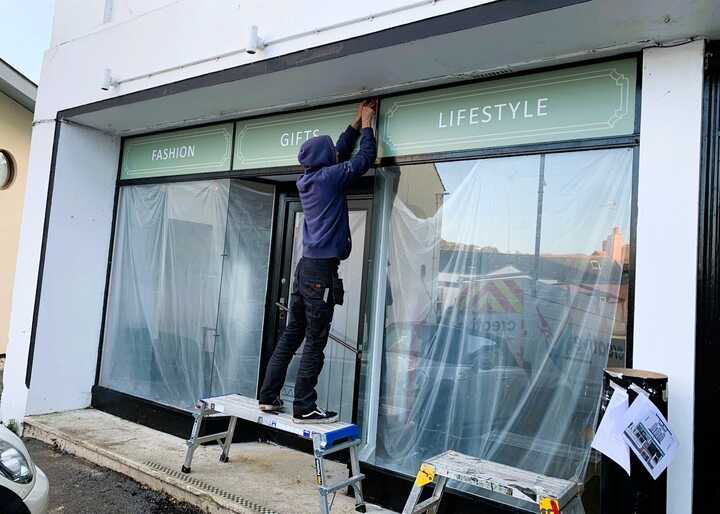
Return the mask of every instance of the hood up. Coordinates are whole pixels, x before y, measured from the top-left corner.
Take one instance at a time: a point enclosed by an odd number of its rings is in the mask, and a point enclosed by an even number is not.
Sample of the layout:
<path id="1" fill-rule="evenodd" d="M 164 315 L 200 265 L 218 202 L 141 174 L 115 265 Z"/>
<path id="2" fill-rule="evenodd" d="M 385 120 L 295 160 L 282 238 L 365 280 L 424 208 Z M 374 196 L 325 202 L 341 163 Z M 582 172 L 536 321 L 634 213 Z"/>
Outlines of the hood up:
<path id="1" fill-rule="evenodd" d="M 306 171 L 314 171 L 323 167 L 336 164 L 337 160 L 335 146 L 331 138 L 326 135 L 313 137 L 307 140 L 301 147 L 298 156 L 299 163 L 304 167 Z"/>

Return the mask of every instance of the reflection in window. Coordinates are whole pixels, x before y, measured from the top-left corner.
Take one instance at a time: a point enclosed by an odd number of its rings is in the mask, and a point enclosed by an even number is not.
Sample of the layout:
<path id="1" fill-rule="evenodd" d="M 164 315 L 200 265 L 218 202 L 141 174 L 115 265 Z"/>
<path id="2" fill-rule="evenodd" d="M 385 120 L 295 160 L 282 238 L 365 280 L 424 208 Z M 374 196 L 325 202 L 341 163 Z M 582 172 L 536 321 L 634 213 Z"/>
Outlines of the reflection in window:
<path id="1" fill-rule="evenodd" d="M 609 357 L 620 365 L 624 361 L 630 221 L 632 149 L 607 150 L 418 165 L 382 170 L 379 183 L 391 189 L 387 253 L 379 258 L 387 263 L 386 294 L 383 341 L 374 341 L 375 348 L 382 347 L 382 363 L 377 392 L 379 405 L 376 419 L 365 418 L 367 440 L 363 457 L 372 463 L 413 475 L 422 459 L 450 449 L 556 477 L 582 480 L 586 475 L 602 383 L 602 371 Z M 371 405 L 373 400 L 361 399 L 361 405 Z"/>

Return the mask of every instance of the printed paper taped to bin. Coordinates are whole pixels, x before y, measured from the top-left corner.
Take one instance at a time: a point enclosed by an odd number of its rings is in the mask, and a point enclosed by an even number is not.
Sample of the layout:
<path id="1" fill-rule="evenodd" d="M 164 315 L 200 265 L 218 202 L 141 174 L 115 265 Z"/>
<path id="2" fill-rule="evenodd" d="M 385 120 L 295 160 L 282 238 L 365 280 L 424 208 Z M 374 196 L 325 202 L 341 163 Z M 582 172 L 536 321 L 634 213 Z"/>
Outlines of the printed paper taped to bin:
<path id="1" fill-rule="evenodd" d="M 623 436 L 630 447 L 651 475 L 655 480 L 666 469 L 673 459 L 679 445 L 668 422 L 653 403 L 644 395 L 640 393 L 625 414 Z"/>
<path id="2" fill-rule="evenodd" d="M 623 438 L 624 417 L 628 409 L 628 396 L 626 390 L 610 382 L 614 390 L 602 419 L 596 433 L 592 443 L 592 447 L 608 457 L 619 465 L 630 475 L 630 458 L 628 446 Z"/>

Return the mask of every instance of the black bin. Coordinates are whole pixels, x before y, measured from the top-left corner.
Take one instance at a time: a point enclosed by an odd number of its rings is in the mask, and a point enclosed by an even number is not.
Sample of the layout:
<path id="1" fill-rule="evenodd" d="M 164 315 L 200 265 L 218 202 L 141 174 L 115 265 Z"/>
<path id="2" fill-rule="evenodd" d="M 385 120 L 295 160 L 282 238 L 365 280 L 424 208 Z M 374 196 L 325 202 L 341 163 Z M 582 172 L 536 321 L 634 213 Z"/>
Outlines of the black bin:
<path id="1" fill-rule="evenodd" d="M 630 454 L 631 474 L 629 478 L 622 468 L 609 458 L 603 456 L 601 470 L 601 506 L 603 514 L 665 514 L 667 495 L 667 473 L 665 472 L 655 481 L 631 450 Z M 613 390 L 609 383 L 612 381 L 626 389 L 628 393 L 630 404 L 634 401 L 638 393 L 629 388 L 633 383 L 647 392 L 650 400 L 667 419 L 668 412 L 667 393 L 668 376 L 653 372 L 624 368 L 610 368 L 605 371 L 601 415 L 605 412 Z"/>

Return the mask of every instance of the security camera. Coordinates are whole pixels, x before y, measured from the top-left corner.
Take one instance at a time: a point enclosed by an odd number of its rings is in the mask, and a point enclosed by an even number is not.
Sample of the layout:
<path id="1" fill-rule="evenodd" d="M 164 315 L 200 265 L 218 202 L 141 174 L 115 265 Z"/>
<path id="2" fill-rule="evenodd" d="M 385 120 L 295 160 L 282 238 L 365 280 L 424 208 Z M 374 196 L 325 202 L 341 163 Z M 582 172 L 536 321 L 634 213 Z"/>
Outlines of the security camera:
<path id="1" fill-rule="evenodd" d="M 264 49 L 265 45 L 261 38 L 258 35 L 258 27 L 255 25 L 253 25 L 250 30 L 248 41 L 245 51 L 247 54 L 254 55 L 258 51 Z"/>

